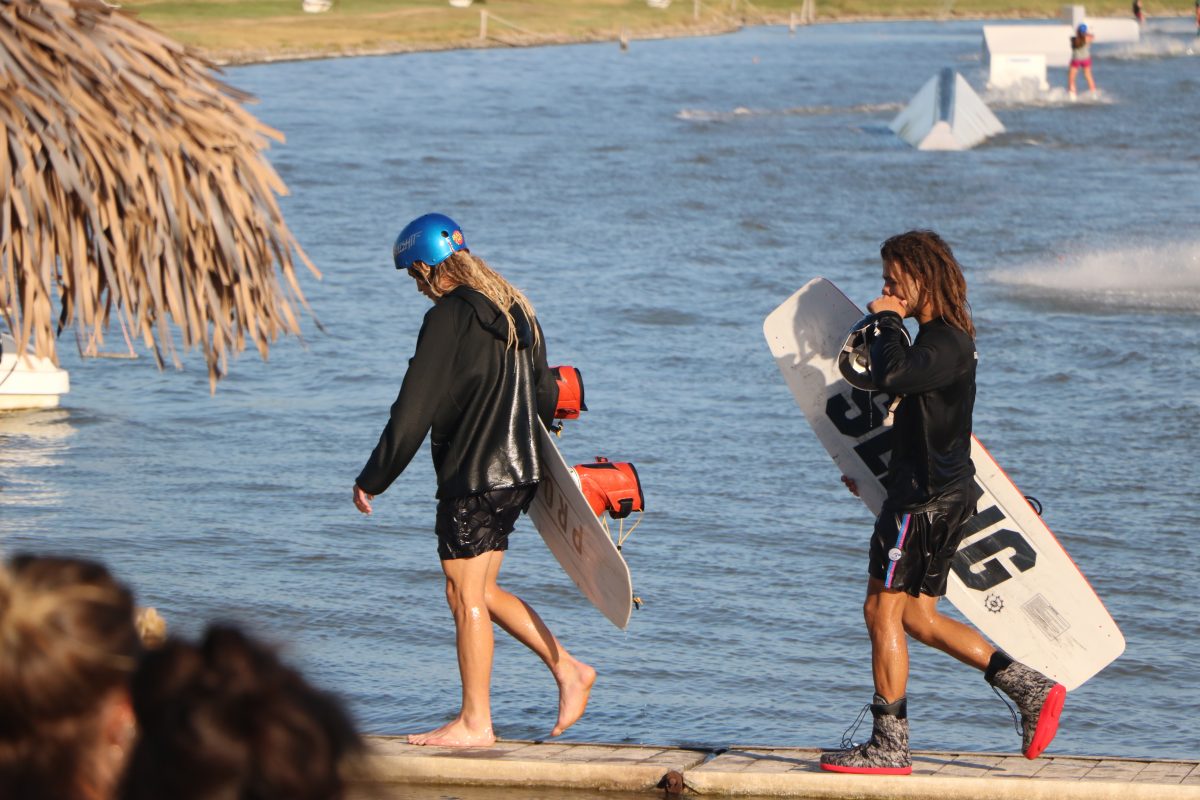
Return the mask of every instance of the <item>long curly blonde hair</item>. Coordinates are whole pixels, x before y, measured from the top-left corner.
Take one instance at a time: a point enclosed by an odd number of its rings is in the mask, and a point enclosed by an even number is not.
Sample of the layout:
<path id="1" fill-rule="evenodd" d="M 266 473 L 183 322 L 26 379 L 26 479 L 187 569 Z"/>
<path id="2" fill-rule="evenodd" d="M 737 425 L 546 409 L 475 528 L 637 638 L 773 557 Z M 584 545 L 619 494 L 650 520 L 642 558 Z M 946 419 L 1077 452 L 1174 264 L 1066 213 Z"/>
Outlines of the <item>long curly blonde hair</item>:
<path id="1" fill-rule="evenodd" d="M 497 307 L 508 323 L 507 347 L 514 348 L 519 344 L 516 322 L 512 310 L 514 306 L 519 307 L 532 329 L 535 345 L 540 337 L 533 306 L 524 294 L 493 269 L 481 258 L 464 249 L 451 254 L 433 269 L 423 262 L 416 262 L 411 272 L 428 287 L 431 293 L 439 299 L 459 285 L 464 285 L 481 293 Z"/>

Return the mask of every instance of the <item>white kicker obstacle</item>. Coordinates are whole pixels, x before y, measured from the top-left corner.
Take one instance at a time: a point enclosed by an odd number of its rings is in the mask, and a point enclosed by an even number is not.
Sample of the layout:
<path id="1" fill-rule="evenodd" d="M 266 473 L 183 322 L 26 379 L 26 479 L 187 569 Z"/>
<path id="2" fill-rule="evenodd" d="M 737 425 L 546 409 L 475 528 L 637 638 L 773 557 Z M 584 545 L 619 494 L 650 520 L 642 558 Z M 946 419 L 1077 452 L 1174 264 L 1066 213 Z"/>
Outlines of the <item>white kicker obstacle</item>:
<path id="1" fill-rule="evenodd" d="M 983 62 L 988 71 L 987 88 L 1004 88 L 1028 81 L 1034 82 L 1042 89 L 1049 88 L 1046 73 L 1048 67 L 1067 67 L 1070 60 L 1070 38 L 1075 30 L 1070 25 L 1055 24 L 1051 25 L 983 25 Z"/>
<path id="2" fill-rule="evenodd" d="M 961 75 L 951 68 L 944 68 L 923 86 L 890 125 L 891 130 L 908 143 L 919 150 L 968 150 L 985 139 L 1004 131 L 1004 127 L 992 112 Z"/>

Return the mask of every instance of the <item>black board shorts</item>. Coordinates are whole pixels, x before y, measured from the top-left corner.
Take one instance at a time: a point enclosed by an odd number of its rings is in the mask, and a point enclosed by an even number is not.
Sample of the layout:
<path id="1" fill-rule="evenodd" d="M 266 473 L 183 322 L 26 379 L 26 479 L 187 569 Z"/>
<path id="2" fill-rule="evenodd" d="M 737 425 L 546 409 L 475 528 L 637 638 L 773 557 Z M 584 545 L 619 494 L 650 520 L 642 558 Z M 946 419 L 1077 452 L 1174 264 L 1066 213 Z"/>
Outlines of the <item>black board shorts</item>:
<path id="1" fill-rule="evenodd" d="M 914 597 L 922 594 L 940 597 L 945 595 L 952 560 L 963 537 L 966 522 L 975 514 L 977 494 L 964 491 L 945 496 L 935 503 L 914 511 L 890 511 L 885 507 L 876 521 L 871 540 L 869 562 L 869 576 L 883 582 L 885 588 L 906 592 Z"/>
<path id="2" fill-rule="evenodd" d="M 521 512 L 527 509 L 536 493 L 537 483 L 521 487 L 496 489 L 481 493 L 439 500 L 435 526 L 438 539 L 438 551 L 441 561 L 475 557 L 492 551 L 507 551 L 508 538 Z"/>

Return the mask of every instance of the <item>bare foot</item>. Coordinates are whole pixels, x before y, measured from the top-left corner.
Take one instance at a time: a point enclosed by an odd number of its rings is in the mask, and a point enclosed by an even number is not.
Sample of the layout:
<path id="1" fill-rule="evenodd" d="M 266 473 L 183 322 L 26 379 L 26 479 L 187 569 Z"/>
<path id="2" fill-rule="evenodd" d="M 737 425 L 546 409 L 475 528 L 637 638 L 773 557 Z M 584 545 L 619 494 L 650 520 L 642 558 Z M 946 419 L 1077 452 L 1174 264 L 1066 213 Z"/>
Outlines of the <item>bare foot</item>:
<path id="1" fill-rule="evenodd" d="M 596 678 L 596 672 L 591 666 L 579 661 L 574 661 L 572 665 L 563 669 L 561 675 L 556 675 L 560 693 L 559 712 L 557 723 L 549 735 L 552 737 L 560 735 L 583 715 L 589 700 L 591 690 Z"/>
<path id="2" fill-rule="evenodd" d="M 409 743 L 415 745 L 454 747 L 484 747 L 492 745 L 496 740 L 491 725 L 478 729 L 470 728 L 460 717 L 437 729 L 421 734 L 412 734 L 407 737 Z"/>

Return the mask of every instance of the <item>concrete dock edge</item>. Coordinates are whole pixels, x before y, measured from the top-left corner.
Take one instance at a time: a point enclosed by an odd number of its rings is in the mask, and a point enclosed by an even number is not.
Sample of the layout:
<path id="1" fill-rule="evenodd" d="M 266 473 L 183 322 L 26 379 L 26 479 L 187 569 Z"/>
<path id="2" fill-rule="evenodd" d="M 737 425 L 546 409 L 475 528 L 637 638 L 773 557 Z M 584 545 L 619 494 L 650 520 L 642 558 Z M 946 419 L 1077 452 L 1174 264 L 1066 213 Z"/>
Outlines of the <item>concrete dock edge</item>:
<path id="1" fill-rule="evenodd" d="M 913 774 L 909 776 L 852 775 L 823 772 L 819 765 L 820 749 L 733 747 L 683 774 L 686 787 L 695 793 L 727 796 L 798 797 L 814 800 L 1078 800 L 1200 800 L 1200 762 L 1087 757 L 1044 757 L 1031 761 L 1018 754 L 931 752 L 913 752 Z"/>
<path id="2" fill-rule="evenodd" d="M 669 747 L 611 744 L 569 744 L 516 741 L 499 741 L 490 748 L 455 749 L 411 746 L 399 737 L 368 737 L 369 752 L 351 771 L 351 779 L 358 782 L 461 785 L 470 786 L 533 786 L 580 789 L 636 791 L 654 789 L 666 774 L 673 771 L 683 773 L 710 757 L 711 751 Z"/>
<path id="3" fill-rule="evenodd" d="M 412 746 L 401 737 L 368 737 L 368 753 L 348 770 L 351 783 L 563 788 L 567 789 L 662 792 L 669 772 L 682 777 L 682 795 L 801 797 L 816 800 L 1101 800 L 1200 800 L 1200 761 L 1068 756 L 1047 756 L 1031 761 L 1012 753 L 914 752 L 911 776 L 848 775 L 823 772 L 819 766 L 820 749 L 743 746 L 692 748 L 629 744 L 538 742 L 502 740 L 489 747 L 464 749 Z"/>

